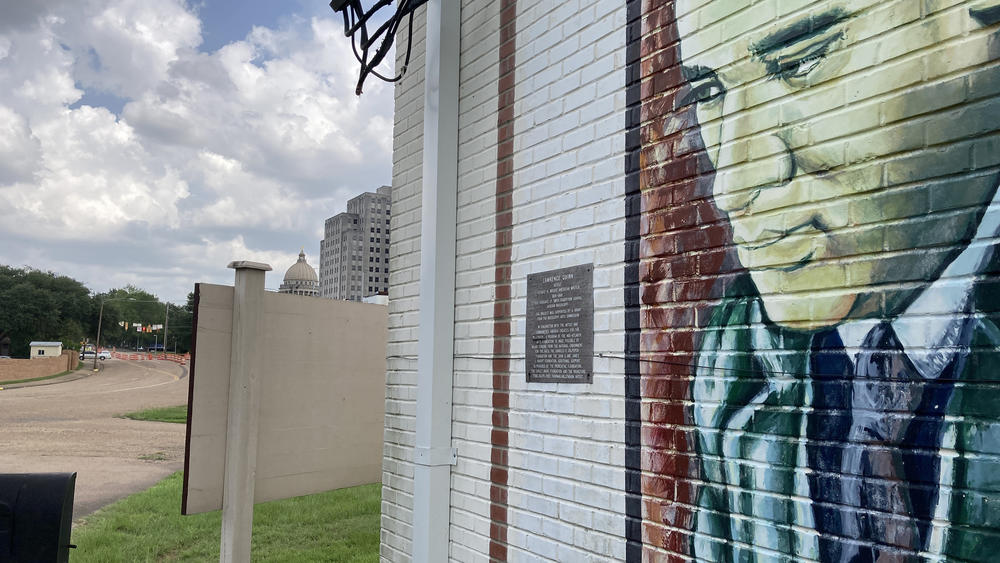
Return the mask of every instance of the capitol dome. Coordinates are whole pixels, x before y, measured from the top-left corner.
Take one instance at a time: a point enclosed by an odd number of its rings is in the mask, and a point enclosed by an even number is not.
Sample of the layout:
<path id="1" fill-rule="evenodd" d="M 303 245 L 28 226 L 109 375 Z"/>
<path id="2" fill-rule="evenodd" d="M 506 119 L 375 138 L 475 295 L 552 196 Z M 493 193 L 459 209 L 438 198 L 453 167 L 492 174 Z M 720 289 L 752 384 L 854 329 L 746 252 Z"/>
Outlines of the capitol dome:
<path id="1" fill-rule="evenodd" d="M 319 292 L 319 283 L 316 271 L 306 260 L 304 249 L 299 254 L 298 260 L 286 271 L 283 282 L 279 289 L 279 293 L 289 293 L 299 295 L 314 296 L 318 296 Z"/>

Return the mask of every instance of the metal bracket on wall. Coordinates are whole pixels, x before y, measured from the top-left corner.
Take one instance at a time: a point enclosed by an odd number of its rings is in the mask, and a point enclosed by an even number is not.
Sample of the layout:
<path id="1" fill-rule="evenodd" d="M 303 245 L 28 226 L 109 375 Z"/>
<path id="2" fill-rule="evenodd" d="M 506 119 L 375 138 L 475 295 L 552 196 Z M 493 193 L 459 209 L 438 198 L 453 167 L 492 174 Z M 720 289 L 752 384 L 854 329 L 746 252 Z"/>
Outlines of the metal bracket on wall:
<path id="1" fill-rule="evenodd" d="M 414 463 L 419 465 L 430 466 L 457 465 L 457 448 L 437 448 L 415 447 L 414 452 Z"/>

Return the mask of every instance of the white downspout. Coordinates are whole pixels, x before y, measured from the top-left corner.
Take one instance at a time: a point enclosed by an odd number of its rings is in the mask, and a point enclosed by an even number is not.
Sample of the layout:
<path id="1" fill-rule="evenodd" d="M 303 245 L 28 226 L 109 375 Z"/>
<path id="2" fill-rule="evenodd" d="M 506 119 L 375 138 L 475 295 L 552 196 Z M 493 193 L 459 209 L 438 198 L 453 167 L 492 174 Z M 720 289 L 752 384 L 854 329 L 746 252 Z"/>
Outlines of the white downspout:
<path id="1" fill-rule="evenodd" d="M 449 546 L 450 466 L 455 463 L 455 453 L 451 448 L 456 229 L 457 214 L 458 112 L 461 0 L 429 0 L 426 8 L 425 77 L 422 180 L 421 255 L 417 379 L 416 428 L 414 456 L 413 541 L 413 561 L 420 563 L 440 563 L 448 560 Z"/>

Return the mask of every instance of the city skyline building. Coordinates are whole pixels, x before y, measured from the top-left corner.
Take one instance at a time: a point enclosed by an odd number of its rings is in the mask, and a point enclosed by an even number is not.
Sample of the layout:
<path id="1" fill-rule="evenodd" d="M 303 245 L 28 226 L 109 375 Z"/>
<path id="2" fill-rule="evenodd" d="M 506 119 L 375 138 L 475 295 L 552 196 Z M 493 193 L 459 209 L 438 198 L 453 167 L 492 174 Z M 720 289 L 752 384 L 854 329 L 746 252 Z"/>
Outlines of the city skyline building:
<path id="1" fill-rule="evenodd" d="M 327 219 L 324 226 L 324 238 L 320 244 L 320 296 L 325 298 L 360 301 L 366 297 L 386 292 L 388 287 L 389 261 L 391 186 L 381 186 L 374 192 L 365 192 L 349 200 L 345 211 Z"/>

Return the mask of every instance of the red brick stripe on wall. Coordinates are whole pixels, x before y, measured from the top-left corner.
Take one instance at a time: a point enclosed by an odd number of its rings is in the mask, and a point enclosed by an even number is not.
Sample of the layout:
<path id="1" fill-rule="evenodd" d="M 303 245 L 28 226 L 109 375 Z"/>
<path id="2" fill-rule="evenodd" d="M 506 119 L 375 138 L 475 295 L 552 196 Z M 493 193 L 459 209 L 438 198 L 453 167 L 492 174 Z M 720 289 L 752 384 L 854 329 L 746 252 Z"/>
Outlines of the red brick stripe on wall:
<path id="1" fill-rule="evenodd" d="M 495 272 L 493 373 L 490 492 L 490 557 L 492 561 L 507 562 L 508 413 L 509 409 L 510 348 L 511 323 L 510 319 L 513 167 L 513 121 L 516 0 L 503 0 L 501 5 L 498 91 L 497 152 Z"/>
<path id="2" fill-rule="evenodd" d="M 712 204 L 710 174 L 704 151 L 686 145 L 687 129 L 696 125 L 692 107 L 675 109 L 674 100 L 688 88 L 681 77 L 678 40 L 673 0 L 642 0 L 639 64 L 640 96 L 638 182 L 641 195 L 638 278 L 640 288 L 639 345 L 641 361 L 641 443 L 642 561 L 685 561 L 689 558 L 697 473 L 691 462 L 694 439 L 690 422 L 690 383 L 694 374 L 689 367 L 696 359 L 695 335 L 706 323 L 710 304 L 719 298 L 720 280 L 735 260 L 726 244 L 731 238 L 727 223 Z"/>

